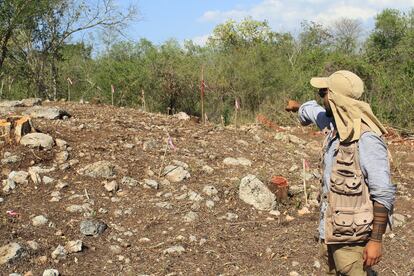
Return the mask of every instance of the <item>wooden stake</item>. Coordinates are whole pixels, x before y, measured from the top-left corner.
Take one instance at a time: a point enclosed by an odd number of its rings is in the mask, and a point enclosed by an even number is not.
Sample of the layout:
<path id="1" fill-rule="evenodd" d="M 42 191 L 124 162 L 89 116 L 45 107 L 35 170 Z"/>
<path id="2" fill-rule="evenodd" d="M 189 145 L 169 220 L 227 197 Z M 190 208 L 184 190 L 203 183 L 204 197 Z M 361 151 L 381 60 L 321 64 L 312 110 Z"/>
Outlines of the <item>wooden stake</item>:
<path id="1" fill-rule="evenodd" d="M 204 107 L 204 85 L 205 87 L 204 80 L 204 65 L 202 65 L 201 70 L 201 114 L 202 118 L 201 119 L 203 124 L 205 124 Z"/>
<path id="2" fill-rule="evenodd" d="M 145 93 L 143 89 L 141 90 L 142 100 L 142 105 L 143 111 L 146 111 L 146 106 L 145 97 Z"/>
<path id="3" fill-rule="evenodd" d="M 306 180 L 306 163 L 305 159 L 302 159 L 303 167 L 303 184 L 304 190 L 305 204 L 307 207 L 308 203 L 307 197 Z"/>

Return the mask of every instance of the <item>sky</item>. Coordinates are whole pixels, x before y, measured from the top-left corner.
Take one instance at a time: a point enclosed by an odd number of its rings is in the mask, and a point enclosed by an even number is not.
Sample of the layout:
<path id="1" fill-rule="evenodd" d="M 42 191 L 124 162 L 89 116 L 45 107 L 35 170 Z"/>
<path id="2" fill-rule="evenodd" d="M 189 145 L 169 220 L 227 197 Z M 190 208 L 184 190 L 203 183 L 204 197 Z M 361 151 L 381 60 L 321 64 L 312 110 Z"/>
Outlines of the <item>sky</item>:
<path id="1" fill-rule="evenodd" d="M 394 8 L 403 11 L 407 11 L 414 7 L 414 0 L 350 0 L 346 1 L 322 0 L 213 0 L 114 0 L 118 4 L 124 7 L 130 4 L 136 5 L 140 14 L 140 19 L 132 23 L 126 32 L 129 39 L 136 41 L 143 37 L 156 44 L 160 44 L 169 39 L 174 38 L 181 42 L 190 39 L 198 44 L 203 45 L 215 27 L 229 19 L 239 21 L 247 17 L 262 21 L 267 20 L 273 31 L 298 33 L 300 29 L 300 23 L 305 20 L 318 22 L 327 25 L 338 18 L 345 17 L 359 20 L 366 29 L 373 28 L 375 15 L 386 8 Z"/>

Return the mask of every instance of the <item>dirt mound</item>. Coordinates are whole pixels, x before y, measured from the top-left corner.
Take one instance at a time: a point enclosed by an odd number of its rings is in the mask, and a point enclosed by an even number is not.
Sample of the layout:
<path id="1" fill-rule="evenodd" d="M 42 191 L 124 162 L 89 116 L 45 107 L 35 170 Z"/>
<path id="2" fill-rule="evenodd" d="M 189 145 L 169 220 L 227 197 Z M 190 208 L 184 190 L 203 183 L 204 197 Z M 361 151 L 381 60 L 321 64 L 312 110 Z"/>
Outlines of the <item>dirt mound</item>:
<path id="1" fill-rule="evenodd" d="M 318 223 L 318 211 L 316 199 L 320 175 L 318 171 L 319 149 L 323 136 L 310 128 L 281 128 L 284 132 L 255 125 L 234 128 L 199 124 L 190 120 L 110 106 L 57 102 L 44 104 L 62 109 L 73 116 L 57 120 L 33 118 L 33 125 L 39 131 L 53 137 L 55 144 L 51 149 L 31 148 L 20 145 L 2 143 L 0 149 L 2 190 L 0 196 L 0 261 L 0 274 L 31 272 L 39 276 L 47 269 L 56 269 L 63 275 L 270 275 L 321 275 L 317 243 L 314 238 Z M 394 180 L 399 189 L 395 211 L 398 215 L 395 230 L 387 234 L 384 241 L 385 257 L 376 269 L 382 275 L 411 275 L 414 267 L 414 229 L 412 205 L 414 190 L 409 184 L 414 181 L 412 144 L 406 143 L 391 143 L 390 149 L 393 154 Z M 259 211 L 239 198 L 239 185 L 244 177 L 255 178 L 266 185 L 274 175 L 284 176 L 289 182 L 289 200 L 275 203 L 275 211 Z M 306 178 L 309 206 L 304 210 L 302 175 Z M 303 158 L 309 163 L 310 169 L 302 174 Z"/>

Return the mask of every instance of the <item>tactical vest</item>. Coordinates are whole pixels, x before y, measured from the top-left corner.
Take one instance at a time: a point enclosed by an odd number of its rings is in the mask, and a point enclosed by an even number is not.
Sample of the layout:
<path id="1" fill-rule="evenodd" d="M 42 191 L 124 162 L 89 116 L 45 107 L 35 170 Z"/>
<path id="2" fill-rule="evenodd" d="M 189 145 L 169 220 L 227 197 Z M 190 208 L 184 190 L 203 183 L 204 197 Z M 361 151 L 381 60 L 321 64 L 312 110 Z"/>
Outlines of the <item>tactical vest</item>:
<path id="1" fill-rule="evenodd" d="M 325 220 L 325 243 L 329 244 L 344 243 L 355 243 L 368 241 L 372 228 L 373 214 L 373 202 L 370 198 L 369 189 L 366 183 L 360 167 L 358 141 L 349 143 L 339 143 L 334 155 L 333 167 L 331 174 L 328 193 L 324 196 L 328 203 L 328 206 L 324 215 Z"/>

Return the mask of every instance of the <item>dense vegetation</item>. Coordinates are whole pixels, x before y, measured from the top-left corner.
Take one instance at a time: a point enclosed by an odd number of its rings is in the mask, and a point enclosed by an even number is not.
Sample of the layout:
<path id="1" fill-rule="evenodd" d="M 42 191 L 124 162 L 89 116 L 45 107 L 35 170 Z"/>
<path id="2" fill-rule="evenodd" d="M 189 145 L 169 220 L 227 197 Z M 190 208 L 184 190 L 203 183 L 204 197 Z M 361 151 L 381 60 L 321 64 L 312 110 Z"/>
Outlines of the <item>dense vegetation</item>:
<path id="1" fill-rule="evenodd" d="M 406 13 L 388 8 L 376 16 L 374 28 L 368 35 L 357 20 L 339 19 L 330 28 L 311 22 L 304 22 L 299 35 L 274 32 L 267 23 L 248 18 L 241 22 L 229 21 L 216 27 L 205 46 L 199 46 L 188 40 L 182 45 L 173 39 L 157 46 L 144 38 L 136 43 L 121 41 L 109 45 L 106 50 L 94 57 L 92 47 L 81 43 L 71 43 L 69 39 L 76 31 L 103 26 L 107 31 L 120 30 L 130 21 L 132 14 L 120 13 L 107 4 L 105 12 L 95 14 L 76 1 L 60 0 L 27 1 L 23 0 L 1 1 L 0 16 L 0 87 L 0 97 L 10 99 L 36 96 L 53 99 L 68 98 L 69 93 L 72 100 L 90 100 L 111 103 L 111 85 L 115 86 L 114 103 L 121 106 L 143 107 L 143 91 L 145 95 L 146 109 L 155 112 L 176 112 L 181 111 L 200 116 L 200 95 L 201 73 L 203 66 L 205 83 L 205 112 L 210 120 L 219 121 L 222 115 L 227 123 L 234 119 L 234 105 L 236 97 L 241 105 L 239 118 L 245 121 L 253 120 L 256 113 L 262 113 L 278 122 L 292 119 L 283 110 L 286 100 L 292 98 L 302 101 L 316 97 L 313 89 L 309 86 L 311 76 L 326 75 L 340 69 L 350 70 L 361 76 L 365 82 L 367 92 L 364 96 L 380 119 L 395 127 L 412 131 L 414 127 L 414 11 Z M 96 21 L 91 24 L 87 19 L 95 15 Z"/>

